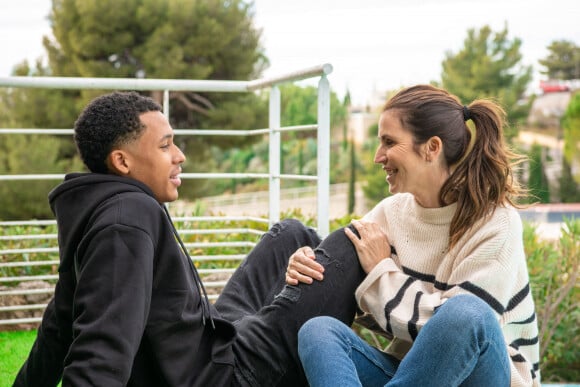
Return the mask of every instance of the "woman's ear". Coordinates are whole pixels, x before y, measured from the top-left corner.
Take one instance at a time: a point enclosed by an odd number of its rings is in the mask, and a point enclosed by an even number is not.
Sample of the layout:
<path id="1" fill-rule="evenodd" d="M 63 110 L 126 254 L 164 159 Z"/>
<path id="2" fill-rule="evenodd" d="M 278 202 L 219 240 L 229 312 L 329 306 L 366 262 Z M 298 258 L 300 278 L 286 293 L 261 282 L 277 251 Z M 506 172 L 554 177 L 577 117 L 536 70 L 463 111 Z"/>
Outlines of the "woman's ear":
<path id="1" fill-rule="evenodd" d="M 130 170 L 127 161 L 125 152 L 119 149 L 117 149 L 110 152 L 107 158 L 107 165 L 111 172 L 118 175 L 125 175 L 129 174 Z"/>
<path id="2" fill-rule="evenodd" d="M 442 153 L 443 147 L 441 139 L 437 136 L 433 136 L 427 140 L 426 147 L 427 159 L 430 160 L 434 160 L 438 159 L 441 153 Z"/>

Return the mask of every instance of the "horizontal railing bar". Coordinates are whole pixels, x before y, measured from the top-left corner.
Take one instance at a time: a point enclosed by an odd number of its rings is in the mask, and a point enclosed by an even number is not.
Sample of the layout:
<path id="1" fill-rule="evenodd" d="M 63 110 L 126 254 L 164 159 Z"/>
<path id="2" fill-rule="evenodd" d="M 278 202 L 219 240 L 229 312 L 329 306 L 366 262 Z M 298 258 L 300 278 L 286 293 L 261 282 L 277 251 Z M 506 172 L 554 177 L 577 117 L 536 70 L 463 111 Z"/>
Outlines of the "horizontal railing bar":
<path id="1" fill-rule="evenodd" d="M 5 290 L 0 290 L 0 296 L 13 295 L 26 295 L 41 294 L 45 294 L 54 293 L 54 287 L 49 287 L 51 288 L 33 289 L 27 289 Z"/>
<path id="2" fill-rule="evenodd" d="M 0 306 L 0 312 L 13 311 L 25 310 L 36 309 L 42 309 L 46 308 L 47 304 L 25 304 L 27 305 L 22 305 L 4 306 Z"/>
<path id="3" fill-rule="evenodd" d="M 0 263 L 0 268 L 19 267 L 43 266 L 47 266 L 60 265 L 60 261 L 58 260 L 52 260 L 48 261 L 32 261 L 10 262 L 4 262 Z"/>
<path id="4" fill-rule="evenodd" d="M 159 90 L 182 91 L 213 92 L 244 92 L 253 91 L 286 82 L 297 81 L 318 76 L 324 76 L 330 74 L 333 69 L 331 64 L 327 63 L 273 77 L 266 77 L 250 81 L 218 80 L 186 80 L 164 79 L 130 78 L 108 78 L 74 77 L 18 76 L 0 77 L 0 87 L 38 88 L 57 89 L 77 89 L 81 90 L 98 89 L 121 90 Z"/>
<path id="5" fill-rule="evenodd" d="M 238 241 L 234 241 L 230 242 L 197 242 L 185 243 L 186 247 L 197 248 L 222 247 L 253 247 L 256 243 L 252 242 Z M 0 255 L 30 254 L 47 253 L 59 253 L 58 246 L 53 248 L 32 248 L 12 249 L 0 250 Z"/>
<path id="6" fill-rule="evenodd" d="M 183 179 L 245 179 L 250 178 L 263 179 L 270 178 L 271 175 L 267 173 L 181 173 L 180 176 Z M 35 174 L 19 175 L 15 174 L 13 175 L 0 175 L 0 181 L 45 180 L 63 180 L 66 174 Z M 271 176 L 275 178 L 298 180 L 317 180 L 318 176 L 300 175 L 292 175 L 281 174 Z"/>
<path id="7" fill-rule="evenodd" d="M 285 174 L 277 176 L 274 177 L 278 177 L 282 179 L 291 180 L 297 180 L 314 181 L 318 180 L 318 176 L 306 175 L 288 174 Z"/>
<path id="8" fill-rule="evenodd" d="M 198 271 L 200 275 L 206 275 L 210 274 L 219 273 L 234 274 L 232 273 L 236 270 L 234 268 L 214 269 L 199 269 L 198 267 L 197 271 Z"/>
<path id="9" fill-rule="evenodd" d="M 284 132 L 293 131 L 303 131 L 314 130 L 318 129 L 318 125 L 314 124 L 310 125 L 304 125 L 294 126 L 282 127 L 274 131 Z"/>
<path id="10" fill-rule="evenodd" d="M 44 129 L 34 128 L 0 128 L 0 134 L 40 134 L 63 135 L 74 135 L 74 129 L 60 129 L 48 128 Z"/>
<path id="11" fill-rule="evenodd" d="M 234 179 L 259 178 L 268 178 L 271 176 L 266 173 L 181 173 L 179 178 L 192 179 L 223 179 L 227 178 Z"/>
<path id="12" fill-rule="evenodd" d="M 302 131 L 311 130 L 315 130 L 319 127 L 315 124 L 303 125 L 290 126 L 273 129 L 272 130 L 268 128 L 244 130 L 218 129 L 174 129 L 174 135 L 186 135 L 209 136 L 247 136 L 268 134 L 272 132 Z M 34 134 L 69 135 L 74 135 L 74 129 L 63 129 L 49 128 L 45 129 L 35 128 L 0 128 L 0 134 Z"/>
<path id="13" fill-rule="evenodd" d="M 178 231 L 180 235 L 196 235 L 217 234 L 228 234 L 232 233 L 247 234 L 255 234 L 259 235 L 263 234 L 263 231 L 246 228 L 226 228 L 222 229 L 205 229 L 183 230 Z"/>
<path id="14" fill-rule="evenodd" d="M 295 81 L 318 76 L 324 76 L 329 74 L 332 72 L 333 68 L 331 64 L 326 63 L 326 64 L 319 65 L 289 73 L 285 75 L 271 77 L 250 81 L 248 86 L 248 90 L 252 91 L 282 83 L 291 81 Z"/>
<path id="15" fill-rule="evenodd" d="M 217 288 L 224 287 L 227 283 L 227 281 L 211 281 L 205 282 L 204 280 L 204 287 L 207 288 Z"/>
<path id="16" fill-rule="evenodd" d="M 4 290 L 0 290 L 0 296 L 17 295 L 26 295 L 49 294 L 54 293 L 54 287 L 46 287 L 48 288 L 32 289 L 24 289 Z M 204 288 L 219 287 L 223 287 L 228 281 L 204 281 Z M 203 269 L 203 274 L 208 275 L 214 273 L 229 273 L 235 271 L 235 269 Z M 199 274 L 202 274 L 201 269 Z"/>
<path id="17" fill-rule="evenodd" d="M 55 275 L 50 274 L 52 275 L 44 275 L 24 276 L 2 277 L 0 277 L 0 282 L 10 282 L 29 281 L 40 280 L 38 281 L 49 280 L 57 280 L 58 278 L 58 274 L 53 274 Z"/>
<path id="18" fill-rule="evenodd" d="M 215 92 L 245 92 L 249 91 L 249 81 L 204 80 L 149 79 L 137 78 L 103 78 L 81 77 L 50 77 L 12 76 L 10 77 L 0 77 L 0 87 L 36 88 L 55 89 L 70 89 L 87 90 L 91 89 L 108 90 L 137 90 L 144 91 L 159 90 L 182 91 Z"/>
<path id="19" fill-rule="evenodd" d="M 12 181 L 16 180 L 20 181 L 25 180 L 63 180 L 66 174 L 28 174 L 26 175 L 0 175 L 0 181 Z"/>
<path id="20" fill-rule="evenodd" d="M 175 135 L 186 135 L 209 136 L 243 136 L 262 135 L 270 133 L 270 129 L 262 129 L 240 130 L 213 129 L 175 129 L 174 132 Z"/>
<path id="21" fill-rule="evenodd" d="M 35 317 L 31 318 L 22 318 L 18 319 L 0 320 L 0 325 L 15 325 L 29 323 L 38 323 L 42 321 L 42 317 Z"/>
<path id="22" fill-rule="evenodd" d="M 269 220 L 265 218 L 246 216 L 175 216 L 171 218 L 176 222 L 191 221 L 193 222 L 198 221 L 251 221 L 260 222 L 268 224 Z"/>
<path id="23" fill-rule="evenodd" d="M 241 260 L 245 258 L 247 256 L 244 254 L 234 254 L 230 255 L 202 255 L 198 256 L 196 255 L 191 257 L 193 262 L 197 261 L 199 262 L 216 261 L 216 260 L 223 261 L 228 261 L 233 260 L 231 261 Z"/>
<path id="24" fill-rule="evenodd" d="M 34 240 L 53 239 L 57 239 L 59 235 L 55 234 L 32 234 L 28 235 L 10 235 L 0 236 L 0 241 L 3 240 Z"/>
<path id="25" fill-rule="evenodd" d="M 185 246 L 189 248 L 193 248 L 216 247 L 254 247 L 257 243 L 241 241 L 237 241 L 235 242 L 203 242 L 205 243 L 198 242 L 184 243 Z"/>
<path id="26" fill-rule="evenodd" d="M 30 248 L 16 249 L 12 249 L 0 250 L 0 255 L 7 254 L 5 255 L 11 254 L 15 254 L 36 253 L 58 253 L 58 247 L 50 247 L 48 248 Z"/>
<path id="27" fill-rule="evenodd" d="M 52 225 L 56 225 L 56 220 L 29 220 L 21 221 L 23 220 L 19 220 L 15 221 L 0 221 L 0 226 L 25 226 L 29 225 L 34 226 L 38 225 L 41 226 Z"/>
<path id="28" fill-rule="evenodd" d="M 35 266 L 51 266 L 60 265 L 60 260 L 51 260 L 49 261 L 32 261 L 10 262 L 0 262 L 0 268 L 30 267 Z M 246 254 L 231 254 L 229 255 L 198 255 L 192 256 L 193 261 L 212 261 L 235 260 L 240 260 L 245 258 Z"/>
<path id="29" fill-rule="evenodd" d="M 268 219 L 264 218 L 248 216 L 173 216 L 173 221 L 198 221 L 202 222 L 225 221 L 253 221 L 257 222 L 268 223 Z M 4 227 L 9 226 L 37 226 L 56 225 L 56 220 L 26 220 L 24 221 L 19 220 L 15 221 L 0 221 L 0 226 Z"/>
<path id="30" fill-rule="evenodd" d="M 35 266 L 51 266 L 60 265 L 60 261 L 56 260 L 49 261 L 37 261 L 15 262 L 4 262 L 0 263 L 0 268 L 30 267 Z M 192 256 L 192 261 L 212 261 L 235 260 L 240 260 L 245 258 L 246 254 L 232 254 L 230 255 L 208 255 Z"/>

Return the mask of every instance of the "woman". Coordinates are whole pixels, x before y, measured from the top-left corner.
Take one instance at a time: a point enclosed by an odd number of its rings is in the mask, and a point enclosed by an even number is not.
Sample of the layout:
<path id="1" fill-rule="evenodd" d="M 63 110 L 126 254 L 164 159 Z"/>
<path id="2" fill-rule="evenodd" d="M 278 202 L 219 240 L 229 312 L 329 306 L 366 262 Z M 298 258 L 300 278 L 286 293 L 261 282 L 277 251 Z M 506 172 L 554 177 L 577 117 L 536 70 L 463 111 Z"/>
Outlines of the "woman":
<path id="1" fill-rule="evenodd" d="M 523 246 L 521 221 L 513 201 L 523 193 L 513 178 L 513 167 L 521 158 L 508 150 L 503 142 L 502 126 L 505 112 L 491 101 L 478 100 L 464 107 L 456 97 L 443 90 L 425 84 L 403 89 L 388 101 L 380 116 L 378 136 L 380 141 L 374 161 L 383 166 L 392 196 L 383 200 L 359 221 L 352 222 L 358 236 L 347 227 L 345 233 L 355 246 L 360 263 L 367 275 L 356 291 L 358 306 L 393 340 L 384 352 L 374 348 L 358 337 L 347 325 L 329 317 L 317 317 L 308 321 L 299 331 L 299 355 L 311 386 L 540 386 L 538 332 Z M 291 257 L 287 274 L 287 284 L 323 279 L 322 268 L 316 264 L 311 248 L 302 248 Z M 466 123 L 471 120 L 475 124 L 472 132 Z"/>

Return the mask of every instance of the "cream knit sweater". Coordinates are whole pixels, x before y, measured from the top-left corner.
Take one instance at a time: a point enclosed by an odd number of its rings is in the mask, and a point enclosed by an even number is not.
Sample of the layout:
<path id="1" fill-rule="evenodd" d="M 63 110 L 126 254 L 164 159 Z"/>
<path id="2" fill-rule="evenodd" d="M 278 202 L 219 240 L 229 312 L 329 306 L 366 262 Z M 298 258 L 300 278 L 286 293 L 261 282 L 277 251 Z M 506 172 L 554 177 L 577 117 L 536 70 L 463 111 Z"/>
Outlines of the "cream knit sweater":
<path id="1" fill-rule="evenodd" d="M 383 260 L 371 271 L 356 291 L 356 298 L 362 310 L 373 315 L 379 325 L 395 337 L 386 351 L 401 359 L 409 349 L 417 333 L 433 314 L 434 309 L 455 295 L 465 293 L 476 295 L 486 301 L 496 313 L 503 332 L 511 363 L 511 386 L 540 386 L 538 329 L 524 252 L 521 220 L 516 210 L 510 207 L 498 207 L 490 218 L 479 222 L 465 234 L 453 249 L 448 250 L 449 227 L 456 208 L 456 204 L 441 208 L 424 208 L 418 205 L 411 194 L 397 194 L 383 200 L 365 216 L 365 220 L 379 223 L 397 252 Z M 403 295 L 401 301 L 388 314 L 388 322 L 385 311 L 386 304 Z M 418 296 L 420 301 L 415 308 L 415 301 Z"/>

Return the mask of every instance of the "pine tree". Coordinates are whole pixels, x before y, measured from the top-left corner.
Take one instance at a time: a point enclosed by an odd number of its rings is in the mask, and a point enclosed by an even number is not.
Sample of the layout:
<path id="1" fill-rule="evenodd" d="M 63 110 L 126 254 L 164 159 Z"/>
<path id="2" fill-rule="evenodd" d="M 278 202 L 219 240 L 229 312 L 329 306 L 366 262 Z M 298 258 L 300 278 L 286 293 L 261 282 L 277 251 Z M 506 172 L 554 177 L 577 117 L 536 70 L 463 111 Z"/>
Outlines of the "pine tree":
<path id="1" fill-rule="evenodd" d="M 526 119 L 530 108 L 529 103 L 521 104 L 522 98 L 532 76 L 532 67 L 521 65 L 522 55 L 520 51 L 522 42 L 519 38 L 509 39 L 507 26 L 501 31 L 494 33 L 489 26 L 485 26 L 478 30 L 469 29 L 462 49 L 458 53 L 447 52 L 442 65 L 443 69 L 441 76 L 443 87 L 460 98 L 462 102 L 467 104 L 478 98 L 491 98 L 497 100 L 506 110 L 508 114 L 508 121 L 511 126 L 507 128 L 505 134 L 509 140 L 517 134 L 515 124 Z"/>
<path id="2" fill-rule="evenodd" d="M 575 44 L 574 42 L 565 40 L 561 40 L 557 41 L 553 41 L 547 48 L 549 52 L 547 57 L 539 60 L 540 65 L 544 66 L 545 69 L 541 72 L 544 74 L 550 79 L 567 80 L 580 79 L 580 47 Z"/>

